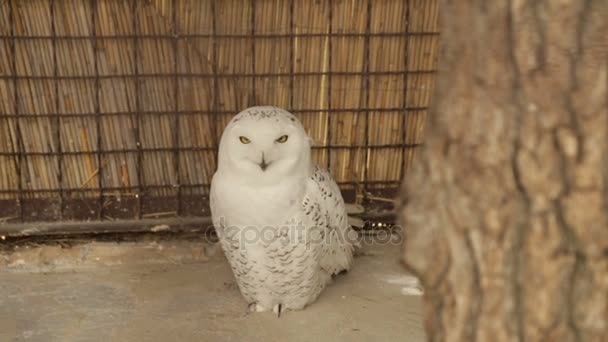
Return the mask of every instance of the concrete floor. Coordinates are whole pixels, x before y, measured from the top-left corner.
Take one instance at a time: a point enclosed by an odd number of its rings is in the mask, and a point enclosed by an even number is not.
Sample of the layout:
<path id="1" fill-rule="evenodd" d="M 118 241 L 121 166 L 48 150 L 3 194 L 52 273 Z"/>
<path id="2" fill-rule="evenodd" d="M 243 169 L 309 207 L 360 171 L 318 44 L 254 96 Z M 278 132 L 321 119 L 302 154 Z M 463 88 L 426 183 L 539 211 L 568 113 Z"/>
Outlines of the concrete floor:
<path id="1" fill-rule="evenodd" d="M 421 301 L 414 278 L 406 275 L 397 261 L 399 251 L 397 246 L 366 246 L 351 272 L 336 279 L 314 304 L 301 311 L 284 313 L 279 319 L 271 313 L 246 313 L 246 304 L 240 295 L 228 265 L 216 245 L 203 248 L 200 242 L 177 241 L 116 243 L 92 243 L 66 248 L 47 246 L 24 248 L 0 255 L 0 341 L 283 341 L 424 341 L 421 324 Z"/>

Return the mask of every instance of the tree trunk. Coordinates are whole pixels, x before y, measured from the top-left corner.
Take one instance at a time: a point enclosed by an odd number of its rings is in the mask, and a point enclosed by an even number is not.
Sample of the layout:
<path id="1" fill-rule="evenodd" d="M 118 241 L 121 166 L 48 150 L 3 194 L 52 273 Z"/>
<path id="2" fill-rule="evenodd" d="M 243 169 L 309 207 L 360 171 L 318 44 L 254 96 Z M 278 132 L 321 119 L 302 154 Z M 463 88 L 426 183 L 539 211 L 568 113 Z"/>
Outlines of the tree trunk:
<path id="1" fill-rule="evenodd" d="M 425 324 L 430 341 L 608 341 L 608 0 L 542 0 L 446 1 L 442 5 L 442 50 L 433 111 L 429 118 L 426 141 L 405 184 L 401 222 L 405 230 L 404 264 L 420 277 L 425 290 Z"/>

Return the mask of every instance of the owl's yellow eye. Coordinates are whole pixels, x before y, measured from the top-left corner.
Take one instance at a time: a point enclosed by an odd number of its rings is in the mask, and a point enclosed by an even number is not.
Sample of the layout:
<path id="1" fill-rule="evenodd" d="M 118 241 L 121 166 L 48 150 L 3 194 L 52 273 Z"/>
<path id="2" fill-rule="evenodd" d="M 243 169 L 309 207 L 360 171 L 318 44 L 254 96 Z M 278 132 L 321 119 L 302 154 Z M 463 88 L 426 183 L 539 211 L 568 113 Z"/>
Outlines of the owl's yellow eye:
<path id="1" fill-rule="evenodd" d="M 280 143 L 285 143 L 288 139 L 288 135 L 284 135 L 280 137 L 276 140 L 276 141 Z"/>
<path id="2" fill-rule="evenodd" d="M 249 144 L 251 142 L 247 137 L 241 136 L 240 135 L 239 139 L 241 142 L 241 143 L 245 144 Z"/>

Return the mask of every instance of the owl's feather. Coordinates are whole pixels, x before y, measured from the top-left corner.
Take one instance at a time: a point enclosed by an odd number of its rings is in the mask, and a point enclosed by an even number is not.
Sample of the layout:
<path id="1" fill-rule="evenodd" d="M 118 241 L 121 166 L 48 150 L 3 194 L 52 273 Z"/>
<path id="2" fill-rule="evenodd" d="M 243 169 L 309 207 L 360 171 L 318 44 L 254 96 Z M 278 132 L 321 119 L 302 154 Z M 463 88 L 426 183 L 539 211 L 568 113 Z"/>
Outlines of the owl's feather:
<path id="1" fill-rule="evenodd" d="M 330 235 L 323 247 L 323 256 L 320 261 L 320 265 L 323 269 L 331 274 L 336 274 L 351 267 L 353 255 L 353 245 L 347 241 L 353 241 L 356 234 L 351 228 L 348 222 L 348 217 L 343 198 L 337 185 L 328 172 L 318 167 L 316 167 L 311 179 L 314 184 L 309 187 L 305 197 L 305 203 L 310 200 L 307 208 L 306 204 L 303 210 L 307 211 L 313 207 L 317 207 L 322 211 L 320 219 L 314 222 L 324 229 L 326 233 Z"/>

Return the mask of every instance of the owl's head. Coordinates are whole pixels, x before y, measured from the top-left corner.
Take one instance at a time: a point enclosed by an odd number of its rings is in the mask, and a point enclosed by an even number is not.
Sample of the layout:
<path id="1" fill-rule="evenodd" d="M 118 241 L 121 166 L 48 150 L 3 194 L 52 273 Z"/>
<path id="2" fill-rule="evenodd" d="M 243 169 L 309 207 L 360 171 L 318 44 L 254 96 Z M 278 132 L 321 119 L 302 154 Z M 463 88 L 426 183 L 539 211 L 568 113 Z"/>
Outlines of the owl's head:
<path id="1" fill-rule="evenodd" d="M 231 173 L 249 180 L 258 181 L 263 184 L 267 181 L 278 180 L 288 177 L 299 176 L 306 177 L 311 173 L 310 140 L 301 123 L 294 115 L 280 108 L 269 106 L 258 106 L 246 109 L 235 116 L 226 127 L 222 135 L 219 148 L 218 171 Z"/>

